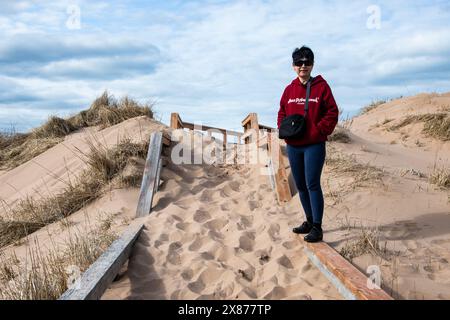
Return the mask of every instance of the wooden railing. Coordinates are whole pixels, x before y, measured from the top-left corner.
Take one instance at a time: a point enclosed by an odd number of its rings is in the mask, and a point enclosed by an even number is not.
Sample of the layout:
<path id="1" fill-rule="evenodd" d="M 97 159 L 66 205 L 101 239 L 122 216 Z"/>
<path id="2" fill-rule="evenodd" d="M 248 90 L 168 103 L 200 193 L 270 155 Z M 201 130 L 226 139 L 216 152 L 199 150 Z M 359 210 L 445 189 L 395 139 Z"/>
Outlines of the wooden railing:
<path id="1" fill-rule="evenodd" d="M 255 142 L 258 148 L 261 148 L 268 152 L 269 164 L 268 162 L 269 177 L 271 184 L 275 189 L 277 195 L 277 199 L 280 204 L 286 203 L 292 198 L 292 194 L 288 179 L 288 176 L 286 170 L 286 162 L 282 152 L 282 150 L 276 135 L 276 129 L 268 126 L 262 125 L 258 123 L 258 118 L 256 113 L 251 113 L 241 122 L 244 129 L 244 133 L 243 138 L 246 144 L 248 143 Z"/>
<path id="2" fill-rule="evenodd" d="M 203 131 L 207 131 L 208 136 L 211 136 L 212 131 L 216 131 L 220 132 L 223 136 L 223 144 L 224 146 L 228 143 L 227 138 L 230 135 L 238 137 L 238 144 L 242 143 L 241 142 L 241 137 L 244 133 L 239 132 L 211 126 L 203 125 L 197 125 L 193 123 L 186 122 L 181 120 L 181 118 L 178 113 L 172 113 L 171 116 L 170 127 L 174 129 L 183 129 L 185 128 L 190 130 L 194 130 L 199 129 Z"/>
<path id="3" fill-rule="evenodd" d="M 85 300 L 100 299 L 105 291 L 117 275 L 124 263 L 128 260 L 133 246 L 144 228 L 142 218 L 151 213 L 153 196 L 159 185 L 159 178 L 163 163 L 161 156 L 163 147 L 170 147 L 171 139 L 168 134 L 160 132 L 154 132 L 151 136 L 135 219 L 125 232 L 101 255 L 99 259 L 86 270 L 78 281 L 76 286 L 69 289 L 61 296 L 59 300 Z M 325 242 L 315 243 L 306 243 L 299 237 L 309 258 L 317 267 L 336 287 L 345 299 L 389 300 L 393 299 L 381 289 L 369 289 L 367 285 L 369 279 L 340 255 Z M 239 140 L 243 139 L 245 144 L 255 143 L 258 148 L 266 148 L 269 156 L 269 163 L 268 168 L 273 174 L 268 176 L 273 180 L 273 186 L 276 191 L 279 203 L 285 203 L 293 197 L 288 183 L 285 167 L 285 160 L 279 143 L 274 143 L 274 139 L 278 139 L 274 128 L 258 124 L 258 119 L 256 113 L 250 113 L 242 122 L 244 133 L 236 132 L 208 126 L 202 126 L 204 130 L 216 129 L 224 134 L 224 144 L 226 144 L 227 136 L 231 134 L 238 136 Z M 171 127 L 175 129 L 187 128 L 194 131 L 194 124 L 183 122 L 177 113 L 171 113 Z"/>

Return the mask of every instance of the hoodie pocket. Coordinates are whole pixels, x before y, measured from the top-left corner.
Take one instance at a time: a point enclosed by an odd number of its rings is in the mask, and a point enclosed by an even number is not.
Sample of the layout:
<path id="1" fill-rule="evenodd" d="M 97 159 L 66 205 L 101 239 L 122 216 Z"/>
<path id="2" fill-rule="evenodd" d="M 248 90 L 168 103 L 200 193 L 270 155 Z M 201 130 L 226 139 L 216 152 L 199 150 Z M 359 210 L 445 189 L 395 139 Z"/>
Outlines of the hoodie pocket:
<path id="1" fill-rule="evenodd" d="M 322 134 L 317 126 L 317 124 L 316 123 L 312 123 L 313 133 L 312 131 L 312 136 L 313 138 L 317 138 L 321 139 L 326 137 L 326 135 Z"/>

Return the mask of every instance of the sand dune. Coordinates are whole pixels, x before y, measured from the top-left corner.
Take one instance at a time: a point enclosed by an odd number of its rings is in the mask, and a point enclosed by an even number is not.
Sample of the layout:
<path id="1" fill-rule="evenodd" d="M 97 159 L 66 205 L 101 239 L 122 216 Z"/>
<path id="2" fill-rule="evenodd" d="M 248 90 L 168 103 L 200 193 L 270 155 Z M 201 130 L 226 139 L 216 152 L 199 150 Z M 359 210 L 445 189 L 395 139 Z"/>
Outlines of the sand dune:
<path id="1" fill-rule="evenodd" d="M 74 179 L 87 165 L 81 153 L 89 153 L 89 146 L 86 140 L 96 141 L 106 146 L 112 147 L 122 138 L 128 137 L 134 141 L 140 141 L 148 137 L 151 131 L 161 129 L 163 125 L 154 120 L 144 117 L 139 117 L 127 120 L 117 125 L 100 130 L 94 127 L 89 127 L 67 136 L 64 141 L 31 160 L 14 169 L 0 173 L 0 198 L 10 206 L 14 206 L 17 200 L 32 196 L 36 199 L 49 194 L 53 194 L 58 192 L 65 187 L 69 179 Z"/>
<path id="2" fill-rule="evenodd" d="M 348 134 L 352 143 L 332 143 L 330 152 L 347 154 L 359 163 L 371 165 L 384 171 L 382 182 L 378 182 L 369 188 L 359 188 L 343 196 L 337 205 L 330 197 L 326 198 L 326 220 L 329 227 L 326 236 L 327 241 L 339 250 L 345 243 L 358 237 L 358 228 L 347 228 L 351 225 L 365 225 L 378 227 L 382 244 L 387 243 L 387 247 L 399 253 L 389 261 L 369 254 L 356 258 L 353 262 L 364 272 L 369 265 L 379 265 L 382 271 L 385 290 L 396 298 L 405 299 L 450 299 L 449 277 L 450 273 L 450 193 L 448 189 L 442 189 L 429 182 L 428 177 L 436 168 L 450 169 L 450 142 L 428 137 L 422 133 L 423 123 L 416 123 L 406 126 L 400 130 L 389 131 L 385 130 L 389 124 L 375 126 L 383 123 L 385 119 L 390 119 L 396 124 L 409 115 L 431 113 L 450 112 L 450 94 L 424 94 L 392 101 L 379 106 L 365 114 L 352 119 Z M 329 180 L 330 176 L 337 181 L 347 181 L 345 175 L 338 177 L 326 168 L 325 179 Z M 416 140 L 423 142 L 424 146 L 415 145 Z M 337 190 L 336 185 L 327 190 Z M 402 138 L 407 134 L 407 139 Z"/>
<path id="3" fill-rule="evenodd" d="M 65 188 L 68 180 L 74 180 L 87 166 L 80 152 L 88 152 L 89 148 L 86 140 L 97 141 L 111 148 L 121 139 L 127 137 L 137 142 L 149 137 L 149 133 L 165 126 L 160 123 L 145 117 L 137 117 L 108 128 L 102 130 L 92 127 L 80 131 L 67 136 L 64 141 L 31 160 L 12 170 L 3 172 L 0 176 L 0 199 L 2 203 L 0 210 L 0 217 L 9 215 L 9 208 L 13 208 L 18 200 L 23 200 L 29 197 L 36 199 L 49 196 L 53 196 Z M 81 210 L 73 214 L 65 221 L 53 223 L 35 232 L 27 238 L 17 244 L 0 249 L 7 255 L 14 253 L 20 260 L 25 260 L 28 251 L 38 245 L 43 253 L 57 246 L 63 246 L 68 238 L 75 233 L 92 228 L 100 224 L 103 219 L 109 219 L 115 231 L 120 233 L 129 223 L 134 218 L 140 189 L 134 188 L 126 189 L 113 189 Z"/>

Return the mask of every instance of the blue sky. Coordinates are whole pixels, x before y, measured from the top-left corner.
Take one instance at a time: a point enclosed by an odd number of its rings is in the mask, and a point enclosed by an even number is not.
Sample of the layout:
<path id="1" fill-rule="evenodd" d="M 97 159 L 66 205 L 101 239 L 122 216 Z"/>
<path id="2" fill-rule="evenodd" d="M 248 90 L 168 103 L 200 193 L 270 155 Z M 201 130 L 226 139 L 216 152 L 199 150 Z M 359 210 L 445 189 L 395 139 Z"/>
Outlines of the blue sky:
<path id="1" fill-rule="evenodd" d="M 280 96 L 284 88 L 295 76 L 291 67 L 291 53 L 294 48 L 306 44 L 314 50 L 316 59 L 313 75 L 321 74 L 329 83 L 343 115 L 352 115 L 360 108 L 374 100 L 411 95 L 423 92 L 450 92 L 450 5 L 448 1 L 255 1 L 0 1 L 0 129 L 8 129 L 12 126 L 22 132 L 43 123 L 49 115 L 68 116 L 85 108 L 106 89 L 117 97 L 128 95 L 142 102 L 155 102 L 156 118 L 168 123 L 171 112 L 179 112 L 183 120 L 231 129 L 240 130 L 240 122 L 249 112 L 257 112 L 261 123 L 275 127 Z M 76 17 L 72 8 L 79 8 L 80 28 L 73 28 Z"/>

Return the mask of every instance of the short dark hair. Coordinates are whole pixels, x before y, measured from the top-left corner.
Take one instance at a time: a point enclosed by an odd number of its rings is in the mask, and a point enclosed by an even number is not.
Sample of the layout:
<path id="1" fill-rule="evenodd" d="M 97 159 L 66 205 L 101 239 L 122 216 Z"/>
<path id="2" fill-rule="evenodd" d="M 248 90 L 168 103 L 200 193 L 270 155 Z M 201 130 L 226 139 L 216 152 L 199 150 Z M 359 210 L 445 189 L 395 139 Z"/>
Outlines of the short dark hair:
<path id="1" fill-rule="evenodd" d="M 295 62 L 299 60 L 303 60 L 306 59 L 310 60 L 314 62 L 314 54 L 312 50 L 309 47 L 303 46 L 300 48 L 296 48 L 293 52 L 292 54 L 293 62 Z"/>

